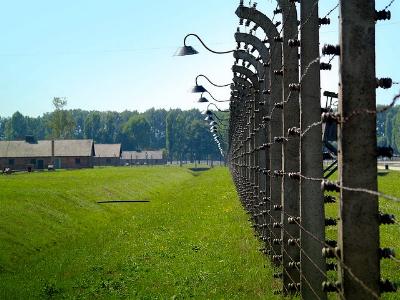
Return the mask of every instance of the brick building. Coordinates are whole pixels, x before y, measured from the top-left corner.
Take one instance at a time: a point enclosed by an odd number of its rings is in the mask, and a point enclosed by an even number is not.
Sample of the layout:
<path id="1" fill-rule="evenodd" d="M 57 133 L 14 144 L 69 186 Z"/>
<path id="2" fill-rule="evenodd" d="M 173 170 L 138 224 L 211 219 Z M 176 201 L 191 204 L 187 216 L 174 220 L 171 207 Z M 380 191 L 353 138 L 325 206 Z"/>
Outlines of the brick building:
<path id="1" fill-rule="evenodd" d="M 157 150 L 153 151 L 122 151 L 122 153 L 121 160 L 122 164 L 137 165 L 147 165 L 166 164 L 166 159 L 164 158 L 163 151 L 161 150 Z"/>
<path id="2" fill-rule="evenodd" d="M 93 160 L 95 153 L 93 140 L 46 140 L 36 141 L 28 137 L 25 141 L 0 141 L 0 169 L 9 168 L 13 170 L 42 169 L 44 169 L 53 164 L 55 168 L 70 169 L 89 168 L 93 167 Z"/>
<path id="3" fill-rule="evenodd" d="M 95 144 L 95 152 L 94 165 L 97 166 L 119 166 L 121 163 L 121 144 Z"/>

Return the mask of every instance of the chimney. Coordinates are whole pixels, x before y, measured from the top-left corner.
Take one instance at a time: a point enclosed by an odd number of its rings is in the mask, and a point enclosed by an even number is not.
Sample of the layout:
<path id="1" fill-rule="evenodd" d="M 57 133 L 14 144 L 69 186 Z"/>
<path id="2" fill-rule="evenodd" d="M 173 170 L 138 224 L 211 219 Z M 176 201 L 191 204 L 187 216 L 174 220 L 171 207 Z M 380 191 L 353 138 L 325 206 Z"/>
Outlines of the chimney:
<path id="1" fill-rule="evenodd" d="M 55 157 L 54 159 L 55 153 L 55 142 L 53 138 L 51 141 L 51 164 L 54 165 L 55 161 Z"/>
<path id="2" fill-rule="evenodd" d="M 36 144 L 37 142 L 34 136 L 32 135 L 26 135 L 25 138 L 25 142 L 28 143 L 32 144 Z"/>

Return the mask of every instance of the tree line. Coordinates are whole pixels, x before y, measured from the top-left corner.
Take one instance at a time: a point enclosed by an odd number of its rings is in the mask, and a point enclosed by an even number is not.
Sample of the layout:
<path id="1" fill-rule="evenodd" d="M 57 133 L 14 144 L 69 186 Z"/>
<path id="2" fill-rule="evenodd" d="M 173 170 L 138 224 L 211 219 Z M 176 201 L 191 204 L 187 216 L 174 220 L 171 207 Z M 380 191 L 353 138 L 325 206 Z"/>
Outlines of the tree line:
<path id="1" fill-rule="evenodd" d="M 400 106 L 396 106 L 389 108 L 385 106 L 378 106 L 376 110 L 380 113 L 377 113 L 377 136 L 378 146 L 385 147 L 392 147 L 395 154 L 400 154 Z"/>
<path id="2" fill-rule="evenodd" d="M 66 101 L 60 98 L 53 98 L 54 111 L 35 117 L 24 116 L 18 110 L 10 117 L 0 119 L 0 140 L 23 140 L 29 134 L 39 140 L 46 139 L 92 139 L 97 143 L 122 143 L 122 150 L 149 150 L 164 149 L 169 160 L 191 160 L 220 159 L 221 157 L 217 146 L 213 139 L 208 122 L 204 120 L 204 115 L 197 109 L 188 110 L 172 109 L 168 110 L 152 108 L 142 113 L 135 111 L 114 112 L 89 111 L 78 109 L 69 110 L 65 109 Z M 227 137 L 227 126 L 220 126 L 219 131 L 221 135 Z M 226 118 L 229 116 L 220 114 L 220 118 Z"/>
<path id="3" fill-rule="evenodd" d="M 121 143 L 123 150 L 144 150 L 165 149 L 169 158 L 174 160 L 199 158 L 197 159 L 205 159 L 211 155 L 214 159 L 219 159 L 219 152 L 213 140 L 209 127 L 200 111 L 196 109 L 185 111 L 178 109 L 150 109 L 142 113 L 135 111 L 112 112 L 88 111 L 79 109 L 65 110 L 66 101 L 59 98 L 53 98 L 54 111 L 35 117 L 24 116 L 18 111 L 8 118 L 0 117 L 0 140 L 23 140 L 27 135 L 31 135 L 38 139 L 49 139 L 53 138 L 68 139 L 92 139 L 97 143 Z M 385 147 L 392 147 L 396 154 L 400 154 L 400 106 L 395 106 L 384 111 L 385 106 L 378 106 L 377 111 L 383 111 L 377 114 L 377 136 L 378 146 Z M 219 130 L 226 141 L 227 126 L 220 126 Z M 218 113 L 221 119 L 228 118 L 227 114 Z"/>

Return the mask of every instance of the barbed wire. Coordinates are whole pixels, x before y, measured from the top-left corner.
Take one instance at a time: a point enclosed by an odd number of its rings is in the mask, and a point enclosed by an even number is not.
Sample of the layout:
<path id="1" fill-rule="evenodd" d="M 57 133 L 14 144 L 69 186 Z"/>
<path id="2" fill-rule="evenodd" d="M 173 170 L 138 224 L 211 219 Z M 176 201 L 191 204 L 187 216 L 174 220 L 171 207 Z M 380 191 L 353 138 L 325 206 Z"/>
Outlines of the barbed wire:
<path id="1" fill-rule="evenodd" d="M 321 55 L 310 62 L 306 67 L 303 74 L 301 76 L 299 82 L 300 86 L 303 81 L 309 70 L 313 64 L 319 62 L 321 58 Z M 286 99 L 282 102 L 277 104 L 284 104 L 288 103 L 290 99 L 293 92 L 293 90 L 290 90 Z M 272 107 L 272 108 L 270 113 L 268 117 L 270 120 L 272 117 L 272 115 L 276 108 L 277 108 L 276 104 Z"/>
<path id="2" fill-rule="evenodd" d="M 349 267 L 344 264 L 340 257 L 336 254 L 335 255 L 339 262 L 342 267 L 343 268 L 352 276 L 355 281 L 359 283 L 362 287 L 377 299 L 379 299 L 379 296 L 361 281 L 352 271 Z M 314 235 L 314 234 L 307 230 L 301 225 L 297 219 L 293 218 L 302 231 L 306 233 L 322 245 L 330 248 L 331 246 L 326 243 L 327 242 L 321 240 Z M 296 243 L 299 247 L 301 252 L 310 260 L 317 269 L 318 271 L 322 273 L 325 278 L 326 278 L 325 272 L 321 270 L 307 254 L 301 247 L 301 246 L 296 240 Z M 293 216 L 284 212 L 283 212 L 286 216 L 290 217 L 294 217 Z M 287 231 L 283 226 L 283 229 L 287 234 L 293 238 Z M 392 259 L 397 262 L 400 262 L 396 258 L 392 256 Z M 273 219 L 276 220 L 273 216 L 269 216 Z M 341 292 L 339 288 L 338 292 Z M 301 273 L 299 275 L 303 276 Z"/>
<path id="3" fill-rule="evenodd" d="M 381 113 L 386 111 L 394 106 L 400 98 L 400 91 L 399 94 L 395 95 L 392 100 L 390 104 L 384 108 L 380 110 L 378 110 L 378 113 Z"/>
<path id="4" fill-rule="evenodd" d="M 318 0 L 313 6 L 311 13 L 309 15 L 304 22 L 300 24 L 299 29 L 295 34 L 294 39 L 298 34 L 298 33 L 303 26 L 308 23 L 308 22 L 311 18 L 319 2 Z M 292 7 L 292 4 L 289 8 L 287 15 L 286 13 L 286 18 L 283 20 L 282 27 L 278 33 L 279 33 L 280 36 L 282 32 L 288 19 L 291 14 Z M 314 62 L 313 60 L 306 68 L 306 70 L 301 78 L 302 79 L 306 74 L 308 70 Z M 270 49 L 270 53 L 271 53 L 275 50 L 274 49 L 278 43 L 274 43 L 272 49 Z M 271 55 L 267 64 L 268 65 L 270 64 L 272 60 L 272 56 Z M 339 4 L 337 6 L 330 11 L 327 15 L 328 16 L 332 11 L 336 9 Z M 272 80 L 276 80 L 277 76 L 273 76 Z M 273 111 L 275 107 L 274 106 L 271 112 L 270 115 L 271 116 Z M 289 92 L 288 99 L 291 95 L 291 92 Z M 318 62 L 319 62 L 321 57 L 318 57 Z M 334 57 L 334 55 L 331 59 L 331 61 Z M 285 65 L 280 66 L 283 68 L 284 66 Z M 286 100 L 286 104 L 287 102 L 289 100 Z M 300 80 L 300 84 L 301 82 L 302 80 Z M 266 37 L 268 37 L 267 34 Z"/>
<path id="5" fill-rule="evenodd" d="M 330 181 L 325 179 L 326 178 L 321 178 L 309 177 L 299 173 L 282 172 L 283 175 L 291 177 L 297 176 L 307 180 L 314 181 L 316 181 L 326 183 L 335 187 L 339 189 L 342 189 L 347 191 L 356 192 L 366 193 L 371 195 L 380 197 L 389 200 L 396 202 L 400 202 L 400 198 L 377 191 L 370 190 L 365 188 L 359 188 L 347 187 L 335 182 Z"/>
<path id="6" fill-rule="evenodd" d="M 286 251 L 285 247 L 281 247 L 281 249 L 291 261 L 291 262 L 296 263 L 296 260 Z M 291 233 L 290 233 L 282 227 L 281 229 L 283 229 L 288 236 L 292 239 L 295 239 Z M 281 237 L 277 236 L 272 229 L 271 231 L 270 229 L 269 233 L 273 234 L 275 239 L 281 239 Z M 278 223 L 278 219 L 277 221 L 273 216 L 269 214 L 270 218 L 275 222 Z M 300 271 L 300 269 L 295 263 L 294 267 L 299 271 Z"/>
<path id="7" fill-rule="evenodd" d="M 320 62 L 321 56 L 319 56 L 319 57 L 309 63 L 300 79 L 300 85 L 302 82 L 303 78 L 307 75 L 308 71 L 312 64 L 317 63 L 315 62 Z M 300 26 L 300 29 L 310 20 L 319 1 L 317 1 L 314 5 L 310 14 L 306 19 Z M 290 5 L 288 15 L 287 13 L 286 18 L 283 22 L 281 30 L 280 29 L 279 34 L 280 36 L 282 32 L 285 26 L 284 26 L 291 12 L 292 6 L 291 7 Z M 289 100 L 292 94 L 292 91 L 290 91 L 286 100 L 283 101 L 282 104 L 288 103 Z M 269 115 L 269 118 L 272 118 L 272 115 L 276 108 L 276 106 L 273 106 Z M 330 10 L 326 16 L 326 17 L 330 15 L 339 5 L 339 2 L 331 11 Z M 274 43 L 271 53 L 273 52 L 274 48 L 279 43 Z M 329 63 L 335 58 L 334 54 L 329 61 Z M 278 76 L 273 76 L 272 80 L 276 80 Z M 271 64 L 270 63 L 272 59 L 272 55 L 269 60 L 268 64 Z M 294 35 L 297 36 L 298 32 Z M 282 69 L 284 66 L 283 64 Z"/>
<path id="8" fill-rule="evenodd" d="M 390 259 L 394 261 L 399 264 L 400 264 L 400 260 L 395 257 L 396 256 L 390 255 Z"/>
<path id="9" fill-rule="evenodd" d="M 331 55 L 333 56 L 329 59 L 328 64 L 330 64 L 336 56 L 337 55 Z"/>
<path id="10" fill-rule="evenodd" d="M 308 180 L 320 181 L 322 183 L 329 183 L 337 187 L 337 188 L 355 192 L 367 193 L 397 202 L 400 202 L 400 198 L 377 191 L 371 190 L 364 188 L 359 188 L 347 187 L 337 183 L 333 183 L 323 178 L 316 178 L 305 176 L 299 173 L 286 173 L 282 171 L 284 176 L 290 176 L 292 179 L 294 174 L 298 175 L 298 177 Z M 352 112 L 343 119 L 337 114 L 337 121 L 343 124 L 355 116 L 362 114 L 375 114 L 383 112 L 393 107 L 400 97 L 400 93 L 393 98 L 393 99 L 390 105 L 382 109 L 370 110 L 372 109 L 364 109 L 356 110 Z M 372 290 L 359 278 L 353 272 L 341 259 L 336 253 L 335 255 L 338 260 L 340 265 L 358 284 L 375 298 L 377 299 L 380 297 Z M 309 125 L 305 128 L 299 131 L 300 137 L 304 137 L 313 127 L 320 126 L 324 123 L 320 120 Z M 296 242 L 302 254 L 309 259 L 317 270 L 322 273 L 325 278 L 327 278 L 326 273 L 317 266 L 300 245 Z M 249 129 L 253 132 L 267 126 L 264 122 L 259 124 L 251 125 L 246 125 L 245 128 Z M 307 66 L 300 78 L 300 85 L 303 79 L 307 74 L 309 69 L 313 63 L 320 62 L 321 57 L 318 57 Z M 292 90 L 290 90 L 287 97 L 283 100 L 284 101 L 276 104 L 283 104 L 288 103 L 292 98 Z M 273 137 L 274 141 L 267 144 L 270 146 L 276 143 L 275 138 L 283 138 L 286 142 L 291 140 L 290 136 L 278 137 L 277 136 Z M 241 151 L 242 147 L 248 143 L 239 141 L 237 151 Z M 269 116 L 271 120 L 274 111 L 278 109 L 274 104 L 271 109 Z M 324 241 L 317 239 L 319 242 L 326 247 L 333 248 Z M 310 287 L 312 290 L 312 286 L 300 271 L 300 274 L 304 280 Z M 333 11 L 339 7 L 338 3 L 334 8 L 329 11 L 326 17 L 330 15 Z M 248 152 L 246 148 L 245 157 L 247 157 L 256 151 Z M 268 227 L 270 234 L 276 237 L 275 232 Z M 251 135 L 247 136 L 248 132 L 246 132 L 241 134 L 241 136 L 246 136 L 251 139 Z M 280 35 L 286 22 L 284 21 L 281 29 L 279 32 Z M 273 171 L 269 171 L 268 175 L 272 177 L 274 173 Z M 302 228 L 302 231 L 312 235 L 312 233 Z M 249 168 L 247 160 L 243 167 Z M 335 57 L 335 54 L 329 60 L 330 64 Z M 276 219 L 269 213 L 269 215 L 272 221 Z M 287 230 L 282 226 L 281 230 L 287 233 Z M 394 0 L 392 0 L 386 8 L 393 4 Z M 342 289 L 338 288 L 338 292 L 343 293 Z M 287 254 L 286 249 L 282 247 L 283 251 Z M 245 111 L 246 107 L 244 105 L 242 113 Z M 399 260 L 394 257 L 394 261 L 399 262 Z M 276 76 L 271 79 L 273 80 L 277 80 Z M 399 82 L 394 82 L 391 84 L 399 84 Z M 292 257 L 289 255 L 287 256 L 293 261 Z M 319 298 L 313 289 L 312 291 Z M 269 62 L 271 62 L 272 57 L 270 57 Z M 301 227 L 302 227 L 300 223 L 296 222 Z M 276 42 L 274 46 L 279 45 Z M 252 182 L 246 183 L 252 185 Z M 242 155 L 235 158 L 243 157 Z M 286 67 L 282 64 L 282 68 Z M 284 268 L 284 272 L 288 272 Z"/>
<path id="11" fill-rule="evenodd" d="M 304 250 L 301 246 L 301 245 L 293 235 L 286 230 L 282 225 L 282 230 L 287 234 L 290 239 L 294 240 L 301 253 L 311 262 L 316 269 L 316 270 L 322 274 L 325 279 L 329 279 L 325 272 L 324 272 Z M 313 238 L 326 247 L 332 248 L 326 242 L 319 239 L 314 235 L 310 232 L 306 230 L 304 230 L 306 234 L 311 234 Z M 339 289 L 337 291 L 342 297 L 344 300 L 344 295 L 342 291 Z M 279 222 L 273 216 L 269 214 L 271 218 L 272 219 L 276 222 Z M 299 222 L 295 220 L 295 223 L 298 224 L 300 229 L 302 227 Z M 288 214 L 283 211 L 284 214 L 289 217 L 293 217 L 292 215 Z M 286 252 L 284 247 L 281 247 L 282 250 Z M 299 275 L 304 276 L 301 271 Z M 288 255 L 291 260 L 294 261 L 293 258 L 292 258 Z M 271 231 L 272 232 L 276 238 L 276 235 Z M 307 280 L 306 278 L 303 279 Z M 310 288 L 312 288 L 311 285 Z"/>
<path id="12" fill-rule="evenodd" d="M 371 114 L 375 115 L 379 113 L 382 113 L 393 107 L 400 98 L 400 94 L 394 96 L 391 103 L 387 106 L 382 109 L 378 110 L 372 110 L 366 109 L 356 110 L 349 114 L 351 115 L 341 119 L 339 115 L 330 117 L 335 118 L 337 122 L 343 124 L 347 122 L 354 117 L 357 116 L 364 114 Z M 322 125 L 325 122 L 321 121 L 319 121 L 308 125 L 304 130 L 299 132 L 301 138 L 305 136 L 312 128 Z M 275 136 L 274 138 L 284 138 L 286 142 L 287 141 L 291 140 L 290 136 L 286 136 L 280 137 Z M 279 142 L 273 141 L 275 142 L 266 143 L 269 147 Z M 274 106 L 271 111 L 270 115 L 267 117 L 271 118 L 272 117 L 272 113 L 275 109 L 276 107 Z M 289 92 L 289 96 L 287 98 L 283 103 L 287 103 L 289 100 L 290 94 Z M 256 129 L 263 127 L 261 126 Z"/>
<path id="13" fill-rule="evenodd" d="M 319 126 L 323 124 L 322 120 L 311 124 L 300 133 L 300 137 L 302 138 L 313 128 L 317 126 Z"/>
<path id="14" fill-rule="evenodd" d="M 318 0 L 314 5 L 310 14 L 304 22 L 300 25 L 300 29 L 296 31 L 294 38 L 298 35 L 299 30 L 310 20 L 319 2 Z M 282 26 L 279 32 L 279 36 L 280 36 L 285 27 L 285 25 L 287 21 L 291 14 L 292 8 L 292 4 L 289 8 L 288 13 L 287 13 L 285 18 L 283 21 Z M 287 103 L 292 95 L 292 91 L 290 91 L 286 101 L 281 102 L 283 103 Z M 278 43 L 274 43 L 272 49 L 270 49 L 270 53 L 274 53 L 273 52 Z M 272 118 L 272 115 L 275 110 L 276 106 L 274 106 L 271 111 L 270 114 L 270 118 Z M 268 65 L 270 64 L 272 60 L 272 56 L 271 55 L 267 64 Z M 307 67 L 304 75 L 307 73 L 309 68 L 312 63 L 309 63 L 311 64 Z M 277 76 L 273 76 L 272 80 L 277 80 Z M 281 68 L 284 68 L 284 65 L 282 65 Z M 300 78 L 304 78 L 303 76 Z M 266 37 L 268 37 L 267 34 Z"/>
<path id="15" fill-rule="evenodd" d="M 314 289 L 311 284 L 308 280 L 301 271 L 300 273 L 301 279 L 302 277 L 304 281 L 316 297 L 318 299 L 322 299 Z"/>
<path id="16" fill-rule="evenodd" d="M 291 280 L 293 284 L 296 284 L 296 282 L 290 274 L 286 268 L 283 268 L 283 272 L 286 273 L 287 277 Z M 296 292 L 298 292 L 297 288 L 296 287 Z M 290 292 L 287 292 L 287 294 L 290 294 Z M 285 285 L 284 287 L 286 288 Z"/>
<path id="17" fill-rule="evenodd" d="M 391 0 L 388 4 L 384 9 L 385 10 L 387 10 L 395 1 L 396 0 Z"/>
<path id="18" fill-rule="evenodd" d="M 336 3 L 338 4 L 330 10 L 325 16 L 324 18 L 326 18 L 332 13 L 339 7 L 340 3 Z"/>
<path id="19" fill-rule="evenodd" d="M 273 24 L 273 22 L 277 14 L 275 12 L 271 20 Z M 274 12 L 278 9 L 279 5 L 280 4 L 277 4 L 275 9 Z"/>
<path id="20" fill-rule="evenodd" d="M 346 270 L 351 277 L 363 288 L 371 294 L 374 298 L 379 299 L 379 296 L 361 280 L 357 277 L 349 267 L 343 262 L 341 258 L 338 254 L 334 252 L 334 255 L 341 267 Z M 291 217 L 295 220 L 294 221 L 299 227 L 302 231 L 306 233 L 312 238 L 316 241 L 318 242 L 325 247 L 329 248 L 333 248 L 324 241 L 322 241 L 318 238 L 312 233 L 301 225 L 299 221 L 296 220 L 293 216 L 288 214 L 283 211 L 283 213 L 289 217 Z"/>
<path id="21" fill-rule="evenodd" d="M 300 79 L 300 85 L 307 74 L 309 69 L 314 63 L 319 62 L 320 62 L 321 58 L 321 56 L 319 56 L 319 57 L 310 62 L 306 67 L 304 72 Z M 310 20 L 319 1 L 317 1 L 314 5 L 312 9 L 312 11 L 308 17 L 300 26 L 301 29 L 309 20 Z M 281 103 L 283 104 L 288 103 L 292 95 L 292 91 L 289 91 L 289 93 L 286 99 L 282 102 Z M 277 106 L 273 106 L 270 113 L 268 117 L 271 119 L 274 112 Z M 339 5 L 338 3 L 331 11 L 330 10 L 326 16 L 326 17 L 330 15 Z M 313 127 L 319 125 L 319 121 L 318 123 L 314 123 L 314 125 L 308 128 L 306 131 L 307 132 Z M 335 55 L 333 55 L 330 59 L 328 63 L 331 63 L 332 61 L 335 57 Z M 282 27 L 279 33 L 280 35 L 284 27 L 282 24 Z M 264 127 L 265 127 L 265 124 L 263 124 L 257 128 Z M 273 80 L 276 80 L 277 76 L 273 76 Z M 270 57 L 270 59 L 269 64 L 271 61 L 272 57 Z M 275 43 L 274 46 L 275 47 L 277 43 Z M 284 67 L 283 65 L 282 68 Z M 305 132 L 303 135 L 304 136 Z M 271 145 L 274 143 L 270 144 Z"/>
<path id="22" fill-rule="evenodd" d="M 359 110 L 353 111 L 349 116 L 343 119 L 341 119 L 338 115 L 336 120 L 340 123 L 344 123 L 350 120 L 352 117 L 357 116 L 361 114 L 377 114 L 385 112 L 394 106 L 396 103 L 400 98 L 400 92 L 398 95 L 394 96 L 390 104 L 382 109 L 374 110 L 367 110 L 369 109 Z M 302 137 L 310 130 L 314 127 L 317 126 L 321 125 L 325 122 L 321 121 L 319 121 L 309 125 L 308 127 L 304 129 L 300 135 Z"/>
<path id="23" fill-rule="evenodd" d="M 278 32 L 278 36 L 282 36 L 281 35 L 286 25 L 286 23 L 291 14 L 292 8 L 294 6 L 290 5 L 289 8 L 288 12 L 285 17 L 286 18 L 282 19 L 281 29 Z M 275 43 L 273 43 L 273 46 L 271 50 L 270 48 L 270 53 L 273 53 L 277 44 L 280 44 L 277 42 Z M 266 63 L 268 65 L 271 63 L 272 59 L 272 57 L 270 57 L 268 62 L 263 62 Z M 275 38 L 273 37 L 268 37 L 268 35 L 266 32 L 265 39 L 266 39 Z M 279 6 L 280 5 L 277 5 L 277 9 Z M 275 14 L 273 18 L 274 18 L 276 14 Z M 273 22 L 272 20 L 271 22 Z"/>

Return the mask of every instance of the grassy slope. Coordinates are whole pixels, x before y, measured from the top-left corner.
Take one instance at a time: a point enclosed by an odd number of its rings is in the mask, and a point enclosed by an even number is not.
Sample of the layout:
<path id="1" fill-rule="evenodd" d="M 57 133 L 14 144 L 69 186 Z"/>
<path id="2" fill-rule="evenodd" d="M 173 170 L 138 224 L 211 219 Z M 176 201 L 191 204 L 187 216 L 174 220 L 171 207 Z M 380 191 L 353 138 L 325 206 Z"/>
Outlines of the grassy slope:
<path id="1" fill-rule="evenodd" d="M 220 168 L 195 175 L 184 168 L 114 168 L 48 173 L 23 174 L 0 178 L 0 299 L 22 299 L 44 297 L 67 298 L 138 298 L 145 299 L 186 298 L 192 296 L 199 298 L 253 299 L 257 298 L 272 299 L 272 271 L 266 261 L 258 251 L 260 245 L 254 238 L 245 213 L 241 208 L 226 169 Z M 97 204 L 96 200 L 150 200 L 150 203 L 123 204 Z"/>

